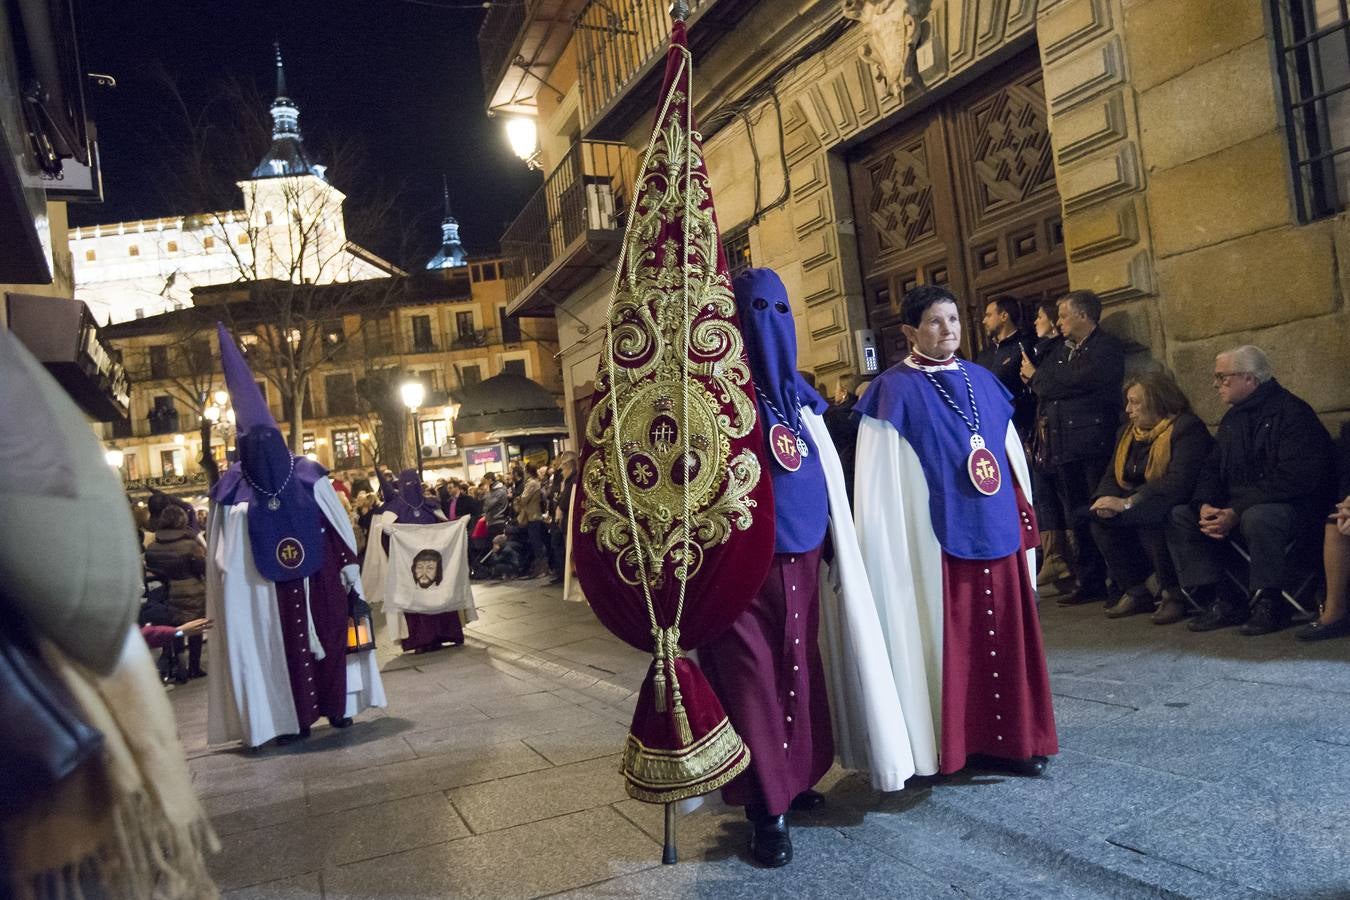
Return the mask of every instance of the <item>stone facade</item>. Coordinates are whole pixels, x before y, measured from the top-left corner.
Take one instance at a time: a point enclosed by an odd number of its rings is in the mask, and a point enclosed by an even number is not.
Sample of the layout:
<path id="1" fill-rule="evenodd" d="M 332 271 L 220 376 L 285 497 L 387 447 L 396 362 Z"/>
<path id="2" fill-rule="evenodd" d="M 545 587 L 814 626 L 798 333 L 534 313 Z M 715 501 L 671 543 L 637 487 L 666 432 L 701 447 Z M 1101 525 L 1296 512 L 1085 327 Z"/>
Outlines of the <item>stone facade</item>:
<path id="1" fill-rule="evenodd" d="M 769 36 L 762 42 L 724 40 L 695 62 L 697 113 L 705 125 L 707 157 L 722 233 L 747 227 L 753 264 L 777 268 L 795 301 L 801 363 L 831 387 L 836 376 L 857 371 L 853 332 L 868 325 L 846 157 L 850 149 L 900 123 L 934 99 L 977 80 L 1024 48 L 1037 46 L 1043 74 L 1069 284 L 1095 290 L 1106 301 L 1105 326 L 1129 340 L 1140 363 L 1147 355 L 1173 368 L 1198 410 L 1212 423 L 1221 413 L 1209 382 L 1214 352 L 1243 342 L 1257 343 L 1271 354 L 1280 381 L 1313 403 L 1330 423 L 1350 415 L 1350 376 L 1338 363 L 1349 336 L 1350 224 L 1345 216 L 1301 225 L 1296 218 L 1269 23 L 1255 0 L 943 0 L 905 4 L 920 26 L 910 68 L 914 78 L 899 78 L 865 49 L 877 43 L 859 9 L 871 0 L 853 0 L 847 13 L 858 21 L 804 57 L 799 49 L 844 19 L 845 9 L 824 2 L 801 5 L 797 19 L 812 22 L 813 33 L 771 23 L 779 4 L 760 3 L 736 32 Z M 608 288 L 597 281 L 565 299 L 560 331 L 565 359 L 593 360 Z M 632 147 L 646 142 L 649 114 L 629 133 Z M 576 334 L 576 321 L 588 323 L 589 334 Z M 569 395 L 580 382 L 567 375 Z"/>

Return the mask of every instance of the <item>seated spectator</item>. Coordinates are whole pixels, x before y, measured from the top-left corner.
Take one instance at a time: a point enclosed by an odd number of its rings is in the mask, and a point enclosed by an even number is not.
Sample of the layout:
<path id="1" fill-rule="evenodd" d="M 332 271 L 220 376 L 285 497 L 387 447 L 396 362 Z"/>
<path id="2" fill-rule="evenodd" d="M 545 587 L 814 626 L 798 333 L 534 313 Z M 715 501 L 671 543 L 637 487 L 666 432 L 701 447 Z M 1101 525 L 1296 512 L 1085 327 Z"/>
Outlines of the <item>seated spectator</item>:
<path id="1" fill-rule="evenodd" d="M 1183 586 L 1206 611 L 1187 625 L 1193 631 L 1207 631 L 1241 623 L 1243 635 L 1260 635 L 1288 625 L 1289 609 L 1281 594 L 1288 570 L 1286 546 L 1318 532 L 1331 502 L 1332 472 L 1332 440 L 1311 407 L 1279 384 L 1273 377 L 1267 354 L 1253 346 L 1242 346 L 1217 355 L 1213 383 L 1222 401 L 1230 406 L 1219 424 L 1216 445 L 1202 468 L 1191 503 L 1173 508 L 1166 537 Z M 1250 557 L 1247 585 L 1252 598 L 1224 596 L 1217 591 L 1228 543 L 1239 536 Z"/>
<path id="2" fill-rule="evenodd" d="M 1324 542 L 1323 559 L 1326 581 L 1326 600 L 1318 619 L 1303 627 L 1295 636 L 1299 641 L 1317 641 L 1350 635 L 1350 617 L 1347 613 L 1347 594 L 1350 590 L 1350 421 L 1342 425 L 1337 448 L 1337 460 L 1339 472 L 1339 495 L 1344 498 L 1338 503 L 1324 526 Z"/>
<path id="3" fill-rule="evenodd" d="M 1154 600 L 1145 582 L 1152 573 L 1157 575 L 1162 603 L 1152 620 L 1155 624 L 1172 624 L 1185 616 L 1186 606 L 1166 541 L 1165 526 L 1173 507 L 1190 499 L 1200 470 L 1215 443 L 1203 422 L 1192 413 L 1189 402 L 1170 375 L 1158 370 L 1127 377 L 1124 394 L 1128 424 L 1121 430 L 1113 459 L 1097 488 L 1091 508 L 1091 533 L 1105 560 L 1110 580 L 1123 594 L 1106 611 L 1108 618 L 1119 618 L 1153 610 Z"/>
<path id="4" fill-rule="evenodd" d="M 205 617 L 205 544 L 188 530 L 188 516 L 179 505 L 168 505 L 159 513 L 159 527 L 152 542 L 145 548 L 145 565 L 148 570 L 157 574 L 168 581 L 169 593 L 167 602 L 176 615 L 177 621 L 168 624 L 179 625 Z M 201 668 L 202 637 L 198 633 L 188 640 L 188 675 L 192 678 L 202 677 L 207 673 Z"/>

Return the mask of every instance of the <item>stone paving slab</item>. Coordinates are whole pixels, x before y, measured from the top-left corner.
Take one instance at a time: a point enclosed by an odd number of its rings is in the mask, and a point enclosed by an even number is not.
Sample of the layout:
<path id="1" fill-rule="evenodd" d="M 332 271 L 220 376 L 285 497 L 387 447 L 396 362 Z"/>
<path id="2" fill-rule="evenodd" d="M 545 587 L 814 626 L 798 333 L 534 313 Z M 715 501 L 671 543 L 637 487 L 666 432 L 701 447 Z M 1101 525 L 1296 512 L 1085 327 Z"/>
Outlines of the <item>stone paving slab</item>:
<path id="1" fill-rule="evenodd" d="M 823 812 L 793 819 L 797 859 L 786 870 L 763 871 L 748 862 L 742 813 L 712 804 L 680 820 L 681 865 L 660 867 L 661 808 L 627 799 L 616 764 L 647 656 L 604 634 L 583 604 L 562 604 L 558 590 L 538 581 L 474 587 L 483 618 L 467 627 L 468 644 L 434 654 L 400 656 L 381 646 L 390 709 L 365 713 L 350 730 L 317 729 L 308 741 L 251 752 L 205 746 L 205 684 L 194 681 L 171 694 L 196 785 L 221 832 L 225 850 L 212 864 L 230 898 L 534 896 L 615 897 L 873 897 L 1078 898 L 1191 897 L 1203 900 L 1350 896 L 1343 849 L 1350 799 L 1343 777 L 1333 789 L 1309 790 L 1315 774 L 1350 771 L 1350 641 L 1304 647 L 1287 632 L 1250 640 L 1229 630 L 1203 635 L 1152 626 L 1145 617 L 1105 621 L 1100 608 L 1042 607 L 1062 751 L 1042 780 L 976 775 L 912 780 L 907 790 L 881 795 L 860 775 L 835 768 L 821 784 L 830 801 Z M 578 638 L 538 650 L 518 641 L 550 643 L 559 636 Z"/>
<path id="2" fill-rule="evenodd" d="M 473 831 L 479 833 L 498 830 L 617 802 L 626 796 L 622 780 L 619 776 L 619 755 L 598 758 L 451 790 L 448 794 Z"/>
<path id="3" fill-rule="evenodd" d="M 324 896 L 330 900 L 354 900 L 375 897 L 415 900 L 422 898 L 526 898 L 552 894 L 622 876 L 659 865 L 659 847 L 639 829 L 607 806 L 337 868 L 324 872 Z"/>
<path id="4" fill-rule="evenodd" d="M 371 805 L 381 802 L 493 780 L 547 768 L 551 765 L 549 760 L 518 740 L 510 739 L 485 749 L 480 747 L 414 759 L 355 771 L 338 778 L 325 774 L 307 777 L 304 784 L 309 812 L 317 814 Z"/>

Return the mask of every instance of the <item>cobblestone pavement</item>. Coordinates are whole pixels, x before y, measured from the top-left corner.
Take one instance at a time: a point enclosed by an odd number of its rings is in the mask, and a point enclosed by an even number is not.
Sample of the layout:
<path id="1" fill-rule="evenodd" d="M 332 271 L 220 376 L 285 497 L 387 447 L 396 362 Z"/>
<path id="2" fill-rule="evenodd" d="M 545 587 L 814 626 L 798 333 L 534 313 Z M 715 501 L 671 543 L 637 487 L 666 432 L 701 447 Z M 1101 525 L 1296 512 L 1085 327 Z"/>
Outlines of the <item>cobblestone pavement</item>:
<path id="1" fill-rule="evenodd" d="M 646 658 L 605 633 L 584 604 L 562 602 L 560 589 L 532 581 L 474 587 L 482 618 L 468 628 L 467 646 L 402 658 L 381 647 L 389 708 L 364 714 L 345 732 L 318 726 L 308 741 L 253 752 L 205 747 L 206 684 L 195 681 L 171 693 L 198 790 L 225 844 L 211 867 L 229 898 L 636 897 L 913 897 L 917 898 L 1140 897 L 1350 897 L 1350 640 L 1300 646 L 1289 631 L 1261 638 L 1151 626 L 1146 617 L 1107 622 L 1100 608 L 1042 608 L 1062 751 L 1038 781 L 981 775 L 912 781 L 905 791 L 881 796 L 857 775 L 836 769 L 824 782 L 828 806 L 792 822 L 796 860 L 784 870 L 759 870 L 745 859 L 743 819 L 724 808 L 700 810 L 680 820 L 681 864 L 660 866 L 660 809 L 626 798 L 617 761 Z"/>

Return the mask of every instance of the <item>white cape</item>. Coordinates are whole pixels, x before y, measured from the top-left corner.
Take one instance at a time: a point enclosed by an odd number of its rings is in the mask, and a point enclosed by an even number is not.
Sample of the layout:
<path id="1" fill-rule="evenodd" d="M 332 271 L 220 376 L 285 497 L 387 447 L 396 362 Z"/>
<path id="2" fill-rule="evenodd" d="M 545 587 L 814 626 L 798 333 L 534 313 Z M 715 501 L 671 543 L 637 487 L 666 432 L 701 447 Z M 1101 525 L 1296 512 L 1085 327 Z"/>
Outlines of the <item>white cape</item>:
<path id="1" fill-rule="evenodd" d="M 842 466 L 823 419 L 808 407 L 801 408 L 801 421 L 818 449 L 825 476 L 830 513 L 830 528 L 834 557 L 831 565 L 821 571 L 819 644 L 826 675 L 836 753 L 844 767 L 870 772 L 873 786 L 882 791 L 900 790 L 916 769 L 887 650 L 849 506 Z"/>
<path id="2" fill-rule="evenodd" d="M 894 686 L 903 712 L 917 774 L 930 775 L 938 772 L 942 700 L 943 602 L 942 550 L 932 526 L 927 480 L 916 452 L 890 422 L 863 415 L 858 433 L 855 476 L 855 513 L 863 560 L 875 598 L 881 636 L 889 651 Z M 1004 446 L 1016 481 L 1030 503 L 1031 493 L 1029 473 L 1020 439 L 1010 424 Z M 1028 550 L 1031 572 L 1036 568 Z"/>
<path id="3" fill-rule="evenodd" d="M 247 502 L 224 506 L 212 502 L 208 525 L 207 615 L 217 623 L 211 634 L 210 672 L 208 678 L 208 744 L 239 740 L 248 746 L 258 746 L 275 737 L 300 731 L 283 647 L 275 584 L 259 575 L 253 561 L 247 524 Z M 369 706 L 385 707 L 386 699 L 374 652 L 360 652 L 346 656 L 347 694 L 345 716 L 354 716 Z M 350 521 L 328 479 L 320 478 L 313 493 L 327 520 L 355 554 L 356 541 Z M 345 586 L 361 590 L 357 566 L 344 566 L 341 575 Z M 312 649 L 319 647 L 311 620 L 308 624 Z"/>

